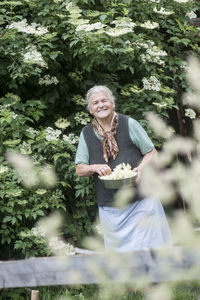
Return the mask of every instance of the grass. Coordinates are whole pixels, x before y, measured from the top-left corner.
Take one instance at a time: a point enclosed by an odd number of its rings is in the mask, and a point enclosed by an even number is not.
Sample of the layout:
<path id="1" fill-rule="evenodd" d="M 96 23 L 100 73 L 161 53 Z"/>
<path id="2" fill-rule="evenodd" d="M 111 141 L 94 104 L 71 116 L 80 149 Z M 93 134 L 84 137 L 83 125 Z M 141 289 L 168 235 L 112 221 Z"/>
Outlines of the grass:
<path id="1" fill-rule="evenodd" d="M 112 296 L 109 298 L 103 298 L 98 296 L 101 295 L 100 288 L 96 285 L 81 285 L 83 286 L 69 287 L 64 286 L 54 287 L 42 287 L 38 288 L 39 292 L 39 300 L 101 300 L 105 300 L 143 300 L 145 299 L 144 295 L 142 291 L 133 291 L 127 292 L 122 296 Z M 198 300 L 200 296 L 200 281 L 188 281 L 186 282 L 178 282 L 174 284 L 170 283 L 170 288 L 172 292 L 172 300 Z M 17 289 L 9 289 L 0 291 L 0 300 L 31 300 L 31 289 L 19 288 Z"/>

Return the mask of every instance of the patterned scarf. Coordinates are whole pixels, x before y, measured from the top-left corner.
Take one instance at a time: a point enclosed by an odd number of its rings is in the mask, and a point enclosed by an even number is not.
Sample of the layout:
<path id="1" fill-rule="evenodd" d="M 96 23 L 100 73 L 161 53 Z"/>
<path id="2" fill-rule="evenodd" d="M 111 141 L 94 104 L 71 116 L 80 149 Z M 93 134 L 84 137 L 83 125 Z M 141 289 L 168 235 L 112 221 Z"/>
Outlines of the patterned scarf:
<path id="1" fill-rule="evenodd" d="M 118 113 L 114 112 L 114 116 L 112 121 L 110 131 L 105 131 L 95 118 L 92 121 L 93 128 L 98 134 L 100 136 L 103 138 L 102 144 L 103 152 L 103 156 L 106 162 L 108 162 L 109 157 L 111 157 L 115 160 L 119 152 L 119 149 L 115 139 L 116 131 L 118 123 Z"/>

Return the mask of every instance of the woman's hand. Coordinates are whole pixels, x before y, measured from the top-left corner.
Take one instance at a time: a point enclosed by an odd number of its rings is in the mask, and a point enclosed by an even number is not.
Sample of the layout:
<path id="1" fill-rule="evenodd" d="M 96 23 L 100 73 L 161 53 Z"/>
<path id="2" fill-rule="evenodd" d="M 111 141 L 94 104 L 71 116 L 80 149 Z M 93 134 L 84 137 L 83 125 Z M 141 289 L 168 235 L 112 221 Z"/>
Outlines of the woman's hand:
<path id="1" fill-rule="evenodd" d="M 99 174 L 99 176 L 103 176 L 111 174 L 112 172 L 111 168 L 106 164 L 94 164 L 90 165 L 82 164 L 77 164 L 76 167 L 76 172 L 78 176 L 90 176 L 94 174 L 95 173 Z"/>
<path id="2" fill-rule="evenodd" d="M 112 172 L 111 168 L 106 164 L 93 164 L 95 165 L 91 165 L 92 170 L 94 173 L 98 173 L 100 177 L 101 176 L 105 176 L 111 174 Z"/>
<path id="3" fill-rule="evenodd" d="M 141 179 L 141 168 L 139 167 L 137 167 L 132 170 L 137 173 L 136 180 L 135 181 L 137 185 L 140 181 Z"/>

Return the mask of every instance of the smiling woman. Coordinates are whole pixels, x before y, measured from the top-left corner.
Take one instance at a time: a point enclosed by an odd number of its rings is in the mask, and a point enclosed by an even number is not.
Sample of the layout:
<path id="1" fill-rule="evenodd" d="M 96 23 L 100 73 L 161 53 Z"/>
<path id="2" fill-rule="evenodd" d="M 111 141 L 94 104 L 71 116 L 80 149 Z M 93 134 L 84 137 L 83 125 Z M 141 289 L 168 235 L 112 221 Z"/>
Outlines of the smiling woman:
<path id="1" fill-rule="evenodd" d="M 87 92 L 88 110 L 94 118 L 91 123 L 84 127 L 80 136 L 76 157 L 76 169 L 78 176 L 88 176 L 93 175 L 96 187 L 96 192 L 98 201 L 100 218 L 104 237 L 105 247 L 120 251 L 126 251 L 147 248 L 155 248 L 167 245 L 171 245 L 171 236 L 163 208 L 160 201 L 153 197 L 146 199 L 140 194 L 138 189 L 142 170 L 147 163 L 155 156 L 156 150 L 150 139 L 144 130 L 136 120 L 115 111 L 115 101 L 112 93 L 106 86 L 94 86 Z M 117 194 L 117 190 L 111 189 L 107 189 L 103 184 L 99 177 L 111 174 L 113 169 L 118 165 L 123 163 L 129 164 L 134 172 L 136 172 L 136 185 L 129 203 L 122 209 L 116 208 L 115 198 Z"/>

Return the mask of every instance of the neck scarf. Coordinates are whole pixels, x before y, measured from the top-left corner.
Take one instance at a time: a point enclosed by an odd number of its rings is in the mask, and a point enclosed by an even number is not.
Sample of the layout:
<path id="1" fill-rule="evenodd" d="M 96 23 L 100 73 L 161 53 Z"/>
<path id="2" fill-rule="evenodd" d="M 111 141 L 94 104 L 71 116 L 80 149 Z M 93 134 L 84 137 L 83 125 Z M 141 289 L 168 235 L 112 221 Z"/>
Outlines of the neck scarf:
<path id="1" fill-rule="evenodd" d="M 116 131 L 118 123 L 118 113 L 114 112 L 114 115 L 111 123 L 111 127 L 109 131 L 105 131 L 103 128 L 96 119 L 93 119 L 92 121 L 93 129 L 97 132 L 99 136 L 103 138 L 102 144 L 103 152 L 103 156 L 106 162 L 108 162 L 109 157 L 111 157 L 115 160 L 119 152 L 119 149 L 117 143 L 115 139 Z"/>

